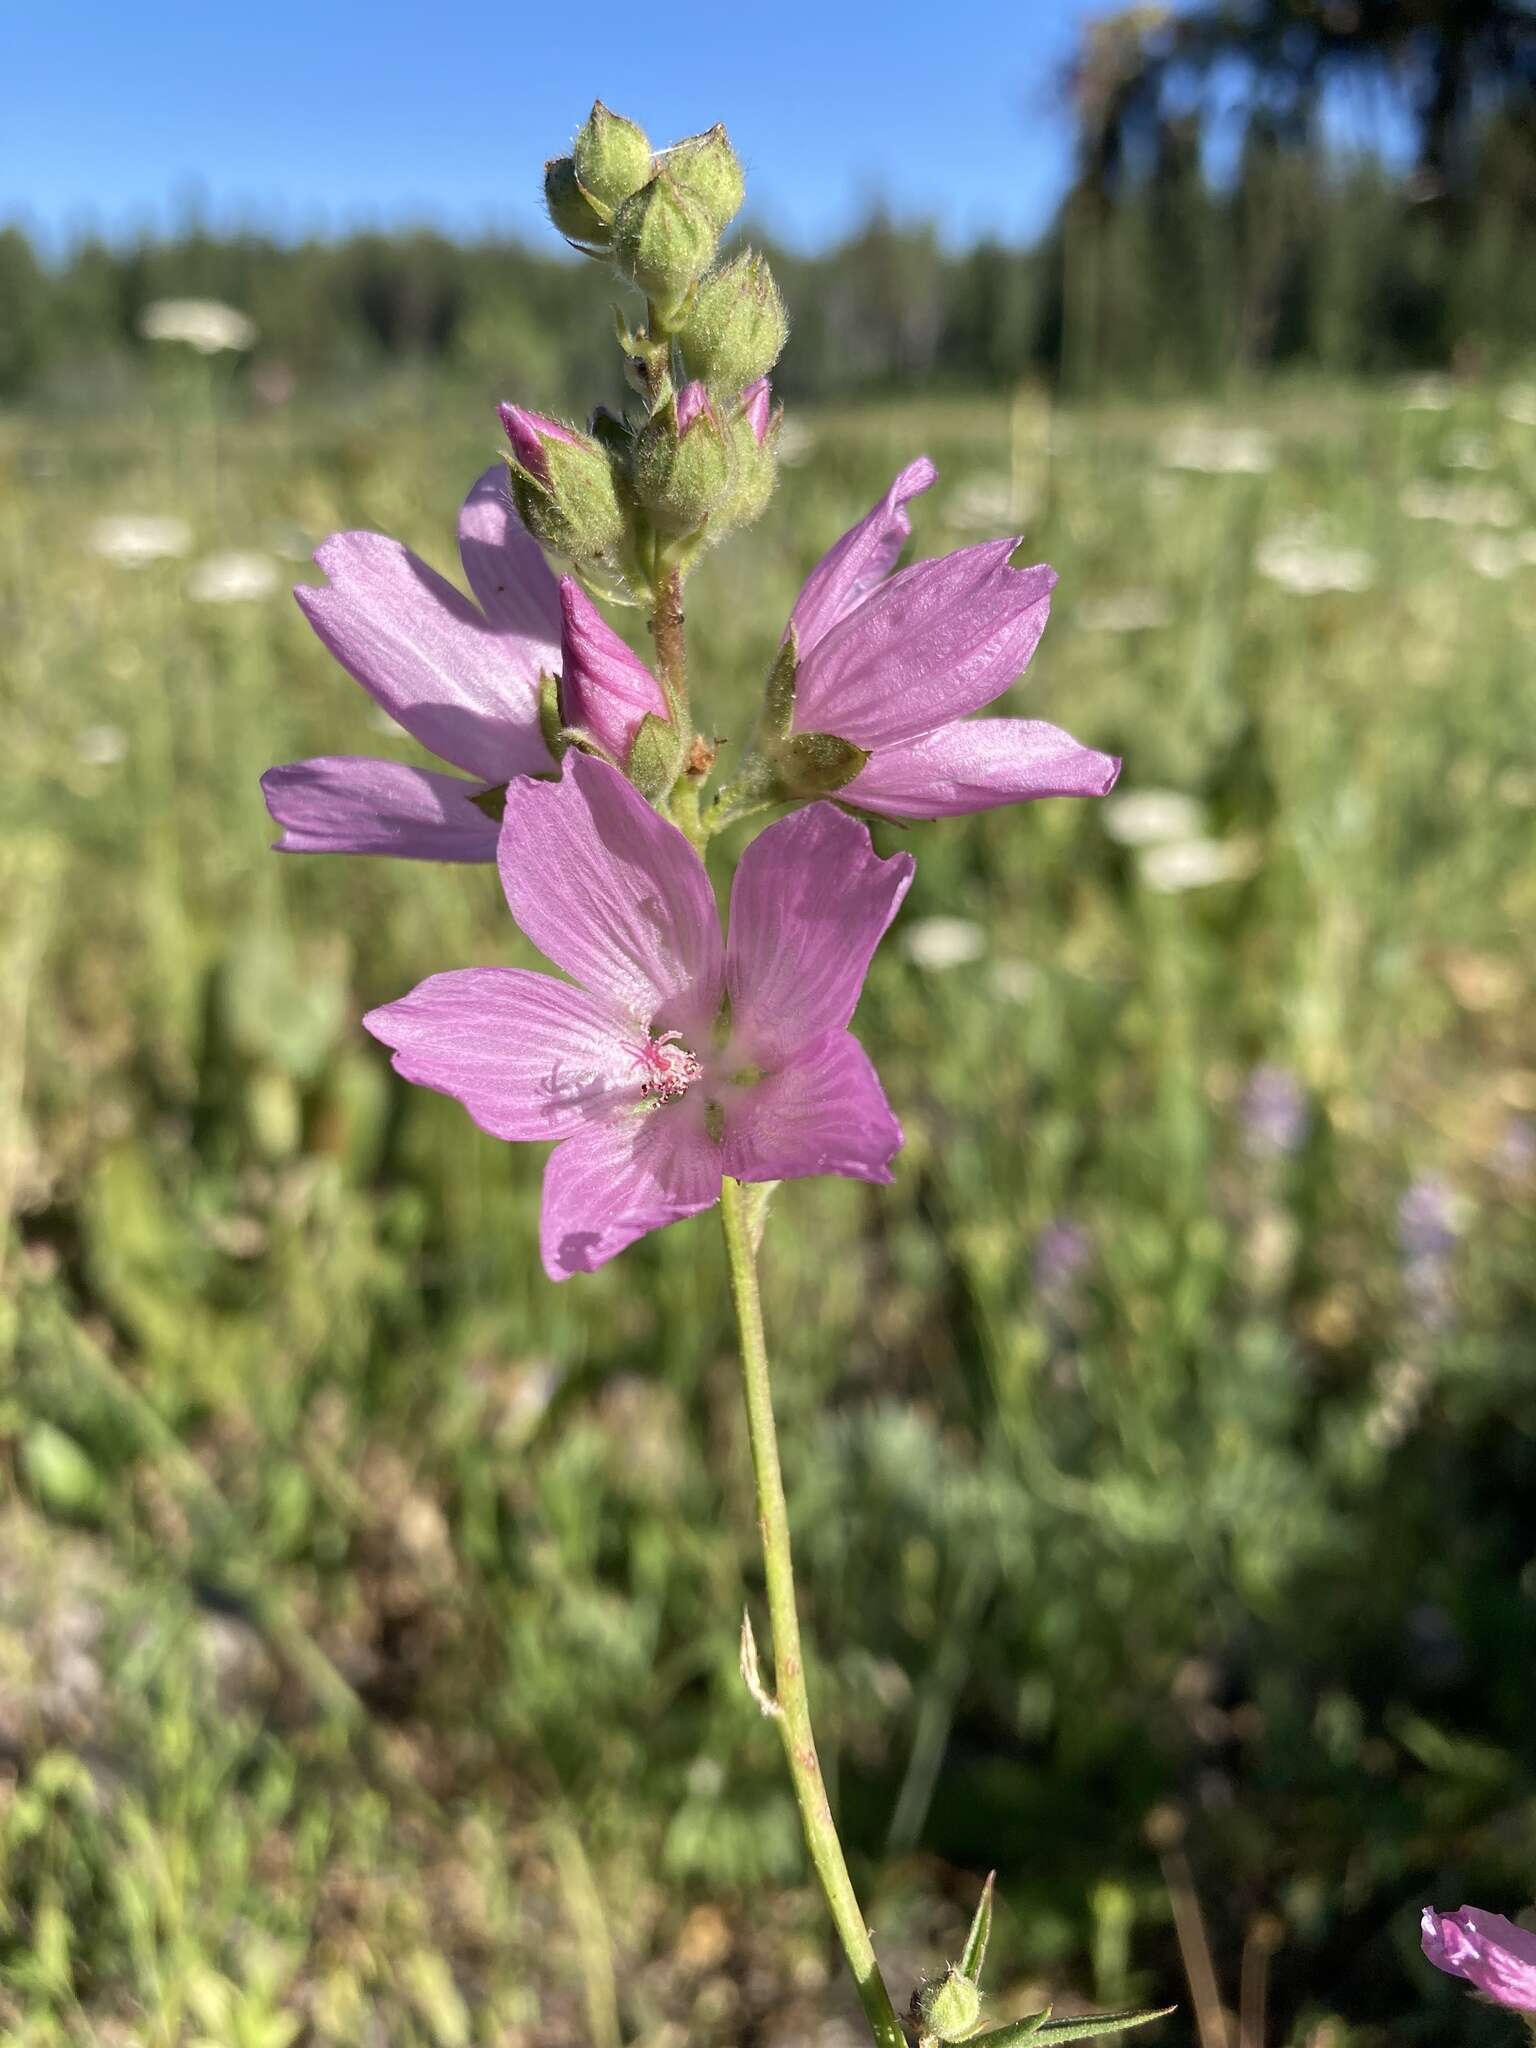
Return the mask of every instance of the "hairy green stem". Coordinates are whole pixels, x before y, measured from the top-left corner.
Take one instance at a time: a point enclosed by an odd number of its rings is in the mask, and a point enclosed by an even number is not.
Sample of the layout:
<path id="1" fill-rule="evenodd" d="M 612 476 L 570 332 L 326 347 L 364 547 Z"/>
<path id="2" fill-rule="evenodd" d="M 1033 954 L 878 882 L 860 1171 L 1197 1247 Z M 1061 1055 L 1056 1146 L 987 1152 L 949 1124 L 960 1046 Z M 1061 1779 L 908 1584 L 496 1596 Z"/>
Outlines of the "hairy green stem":
<path id="1" fill-rule="evenodd" d="M 739 1334 L 745 1397 L 772 1634 L 774 1695 L 770 1700 L 757 1681 L 750 1626 L 743 1628 L 744 1663 L 760 1705 L 777 1723 L 799 1806 L 806 1842 L 874 2039 L 880 2048 L 905 2048 L 906 2037 L 892 2005 L 850 1877 L 824 1785 L 811 1723 L 795 1595 L 788 1515 L 778 1451 L 753 1236 L 742 1185 L 728 1177 L 723 1182 L 720 1208 Z"/>

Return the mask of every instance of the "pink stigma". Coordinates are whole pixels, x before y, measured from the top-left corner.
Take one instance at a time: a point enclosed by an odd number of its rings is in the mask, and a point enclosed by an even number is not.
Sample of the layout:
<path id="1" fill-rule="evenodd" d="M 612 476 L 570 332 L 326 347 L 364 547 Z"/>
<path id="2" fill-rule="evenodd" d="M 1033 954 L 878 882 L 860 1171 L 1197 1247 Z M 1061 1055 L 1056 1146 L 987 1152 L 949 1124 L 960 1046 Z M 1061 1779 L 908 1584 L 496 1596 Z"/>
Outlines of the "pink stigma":
<path id="1" fill-rule="evenodd" d="M 679 1099 L 693 1082 L 700 1078 L 702 1070 L 699 1060 L 680 1043 L 678 1031 L 670 1031 L 648 1041 L 635 1055 L 645 1074 L 640 1089 L 641 1096 L 663 1104 Z"/>

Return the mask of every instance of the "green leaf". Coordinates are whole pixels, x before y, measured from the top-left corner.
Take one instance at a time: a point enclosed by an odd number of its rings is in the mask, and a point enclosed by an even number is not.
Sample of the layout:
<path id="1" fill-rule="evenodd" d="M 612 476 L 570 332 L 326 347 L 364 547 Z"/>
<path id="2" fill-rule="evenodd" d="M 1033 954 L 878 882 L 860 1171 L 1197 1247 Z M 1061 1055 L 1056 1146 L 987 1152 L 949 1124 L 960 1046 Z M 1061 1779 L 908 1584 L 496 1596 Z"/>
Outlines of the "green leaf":
<path id="1" fill-rule="evenodd" d="M 777 655 L 766 684 L 762 723 L 764 732 L 777 742 L 789 739 L 794 713 L 798 655 L 796 635 L 791 628 Z"/>
<path id="2" fill-rule="evenodd" d="M 995 1878 L 996 1874 L 994 1870 L 987 1877 L 966 1941 L 959 1967 L 961 1974 L 978 1987 L 991 1929 Z"/>
<path id="3" fill-rule="evenodd" d="M 1081 2040 L 1124 2031 L 1167 2016 L 1177 2008 L 1170 2006 L 1165 2008 L 1133 2010 L 1072 2017 L 1053 2022 L 1049 2006 L 1041 2013 L 972 2036 L 966 2048 L 1020 2048 L 1020 2044 Z"/>

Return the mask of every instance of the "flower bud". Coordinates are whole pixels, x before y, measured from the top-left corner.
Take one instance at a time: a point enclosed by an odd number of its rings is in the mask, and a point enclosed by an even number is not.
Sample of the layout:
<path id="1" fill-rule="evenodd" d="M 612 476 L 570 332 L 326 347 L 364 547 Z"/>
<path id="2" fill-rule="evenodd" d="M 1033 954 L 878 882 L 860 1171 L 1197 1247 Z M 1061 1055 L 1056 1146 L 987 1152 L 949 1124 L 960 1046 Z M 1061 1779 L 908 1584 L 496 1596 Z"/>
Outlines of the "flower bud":
<path id="1" fill-rule="evenodd" d="M 730 143 L 724 126 L 718 123 L 712 129 L 686 139 L 664 152 L 663 162 L 668 172 L 706 215 L 717 234 L 722 233 L 740 209 L 745 195 L 745 181 L 740 161 Z"/>
<path id="2" fill-rule="evenodd" d="M 764 258 L 749 250 L 700 282 L 679 337 L 690 371 L 715 389 L 735 392 L 771 370 L 787 340 L 787 317 L 780 293 Z"/>
<path id="3" fill-rule="evenodd" d="M 608 226 L 593 206 L 578 182 L 572 157 L 553 159 L 546 164 L 544 186 L 546 207 L 553 225 L 572 244 L 587 253 L 596 254 L 607 249 L 610 238 Z"/>
<path id="4" fill-rule="evenodd" d="M 705 211 L 663 170 L 620 205 L 613 220 L 613 251 L 619 270 L 666 313 L 674 312 L 714 257 L 716 233 Z"/>
<path id="5" fill-rule="evenodd" d="M 981 2000 L 977 1986 L 952 1965 L 943 1979 L 922 1987 L 914 2001 L 914 2015 L 921 2034 L 946 2044 L 962 2042 L 975 2031 L 980 2019 Z"/>
<path id="6" fill-rule="evenodd" d="M 634 493 L 659 530 L 678 535 L 696 530 L 728 493 L 733 480 L 733 458 L 730 438 L 701 383 L 684 386 L 669 411 L 658 416 L 642 433 L 635 448 Z"/>
<path id="7" fill-rule="evenodd" d="M 604 553 L 616 546 L 624 534 L 624 520 L 609 459 L 596 443 L 562 423 L 519 407 L 504 405 L 498 409 L 513 450 L 512 495 L 522 521 L 543 545 L 579 560 Z"/>
<path id="8" fill-rule="evenodd" d="M 575 177 L 583 194 L 604 220 L 610 220 L 619 206 L 652 177 L 653 169 L 652 148 L 642 128 L 611 111 L 599 99 L 575 139 L 572 158 Z"/>
<path id="9" fill-rule="evenodd" d="M 768 378 L 760 378 L 742 393 L 739 413 L 727 432 L 733 463 L 733 480 L 730 490 L 713 514 L 712 527 L 717 534 L 752 523 L 766 509 L 777 480 L 776 445 L 783 407 L 774 408 Z"/>

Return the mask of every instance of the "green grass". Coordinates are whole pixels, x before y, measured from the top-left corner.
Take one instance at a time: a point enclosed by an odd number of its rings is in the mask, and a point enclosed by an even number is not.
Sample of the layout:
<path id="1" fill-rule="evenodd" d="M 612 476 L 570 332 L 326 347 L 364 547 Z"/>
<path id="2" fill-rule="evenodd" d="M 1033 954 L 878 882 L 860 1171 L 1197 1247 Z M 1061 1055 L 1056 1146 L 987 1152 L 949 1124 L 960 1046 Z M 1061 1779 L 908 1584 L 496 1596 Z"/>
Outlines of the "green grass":
<path id="1" fill-rule="evenodd" d="M 1536 1885 L 1536 1560 L 1530 1125 L 1536 1109 L 1531 635 L 1536 565 L 1480 574 L 1458 527 L 1406 517 L 1399 493 L 1415 477 L 1498 487 L 1536 530 L 1536 433 L 1469 388 L 1447 413 L 1403 409 L 1399 393 L 1306 386 L 1252 400 L 1278 458 L 1263 476 L 1170 471 L 1156 450 L 1185 414 L 978 400 L 822 413 L 763 526 L 712 556 L 689 592 L 696 697 L 739 740 L 799 577 L 905 460 L 926 447 L 943 471 L 916 520 L 927 553 L 1007 528 L 965 523 L 978 478 L 1015 497 L 1035 554 L 1061 571 L 1054 618 L 1019 704 L 1127 757 L 1123 789 L 1175 787 L 1246 848 L 1247 878 L 1161 895 L 1092 804 L 1059 802 L 880 838 L 916 851 L 919 877 L 858 1018 L 909 1136 L 892 1190 L 803 1182 L 776 1198 L 765 1279 L 825 1763 L 897 1995 L 954 1949 L 983 1871 L 1000 1866 L 995 2011 L 1186 1997 L 1169 1896 L 1193 1881 L 1228 2000 L 1274 1937 L 1267 2043 L 1497 2042 L 1511 2031 L 1416 1959 L 1417 1904 L 1522 1906 Z M 9 1214 L 0 1381 L 0 2031 L 20 2042 L 790 2048 L 847 2013 L 776 1752 L 735 1671 L 741 1601 L 759 1598 L 750 1491 L 715 1220 L 673 1227 L 590 1279 L 551 1287 L 535 1256 L 540 1152 L 484 1139 L 453 1103 L 398 1085 L 356 1018 L 439 967 L 527 959 L 488 871 L 274 858 L 255 779 L 274 760 L 391 747 L 288 600 L 194 604 L 176 560 L 125 571 L 85 545 L 103 513 L 172 512 L 210 549 L 306 550 L 339 525 L 387 529 L 448 570 L 458 497 L 496 447 L 481 397 L 404 382 L 260 419 L 167 384 L 137 418 L 0 417 L 0 649 L 8 760 L 0 796 L 0 1197 Z M 1427 1174 L 1456 1192 L 1451 1314 L 1426 1316 L 1398 1255 L 1396 1205 Z M 1255 572 L 1264 536 L 1310 518 L 1376 564 L 1368 590 L 1297 597 Z M 1293 1158 L 1249 1157 L 1238 1102 L 1259 1061 L 1300 1076 L 1312 1128 Z M 915 964 L 901 934 L 933 915 L 973 921 L 984 957 L 942 972 Z M 1078 1278 L 1042 1295 L 1032 1270 L 1043 1231 L 1067 1218 L 1092 1237 Z M 1093 630 L 1126 590 L 1155 593 L 1165 624 Z M 1446 469 L 1469 434 L 1492 470 Z"/>

